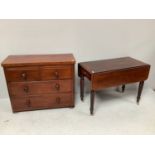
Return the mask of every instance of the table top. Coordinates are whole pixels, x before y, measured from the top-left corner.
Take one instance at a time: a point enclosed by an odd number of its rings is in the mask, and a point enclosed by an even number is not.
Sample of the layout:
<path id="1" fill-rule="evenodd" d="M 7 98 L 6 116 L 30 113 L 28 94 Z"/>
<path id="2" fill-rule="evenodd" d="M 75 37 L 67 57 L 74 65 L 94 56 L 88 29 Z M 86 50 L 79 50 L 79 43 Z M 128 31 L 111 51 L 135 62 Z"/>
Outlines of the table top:
<path id="1" fill-rule="evenodd" d="M 122 70 L 132 68 L 146 66 L 151 66 L 145 63 L 130 57 L 123 57 L 121 58 L 110 59 L 104 60 L 91 61 L 85 62 L 80 63 L 78 64 L 90 73 L 95 73 L 111 71 L 118 70 Z"/>
<path id="2" fill-rule="evenodd" d="M 71 54 L 50 54 L 46 55 L 11 55 L 6 58 L 2 63 L 2 66 L 6 67 L 17 66 L 22 66 L 37 65 L 41 65 L 45 64 L 43 65 L 59 64 L 73 64 L 75 63 L 75 59 L 73 55 Z"/>

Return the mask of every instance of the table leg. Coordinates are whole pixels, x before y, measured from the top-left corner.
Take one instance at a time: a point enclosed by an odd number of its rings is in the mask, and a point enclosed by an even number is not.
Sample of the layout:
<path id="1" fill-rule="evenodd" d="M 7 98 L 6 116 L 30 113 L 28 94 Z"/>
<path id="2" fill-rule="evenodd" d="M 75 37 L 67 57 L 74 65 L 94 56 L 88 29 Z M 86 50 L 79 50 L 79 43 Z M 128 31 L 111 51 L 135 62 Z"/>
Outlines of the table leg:
<path id="1" fill-rule="evenodd" d="M 139 84 L 138 92 L 137 101 L 138 105 L 141 97 L 141 96 L 144 84 L 144 81 L 141 81 Z"/>
<path id="2" fill-rule="evenodd" d="M 82 102 L 84 99 L 84 79 L 83 75 L 80 79 L 80 95 Z"/>
<path id="3" fill-rule="evenodd" d="M 95 91 L 93 90 L 91 90 L 90 99 L 91 100 L 90 103 L 90 114 L 93 115 L 94 111 L 94 103 Z"/>
<path id="4" fill-rule="evenodd" d="M 125 85 L 122 85 L 122 92 L 126 91 L 125 90 Z"/>

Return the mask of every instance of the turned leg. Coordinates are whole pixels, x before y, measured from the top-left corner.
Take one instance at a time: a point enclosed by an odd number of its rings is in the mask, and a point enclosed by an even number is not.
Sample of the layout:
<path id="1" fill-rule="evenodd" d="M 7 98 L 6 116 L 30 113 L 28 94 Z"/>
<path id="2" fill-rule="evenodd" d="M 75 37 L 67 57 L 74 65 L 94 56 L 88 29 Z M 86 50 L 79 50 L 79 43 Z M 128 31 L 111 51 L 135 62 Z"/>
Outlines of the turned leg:
<path id="1" fill-rule="evenodd" d="M 82 102 L 84 98 L 84 78 L 83 75 L 80 79 L 80 95 Z"/>
<path id="2" fill-rule="evenodd" d="M 125 90 L 125 85 L 122 85 L 122 92 L 126 91 Z"/>
<path id="3" fill-rule="evenodd" d="M 137 100 L 138 105 L 141 97 L 141 96 L 144 84 L 144 81 L 141 81 L 139 84 L 138 94 L 137 99 Z"/>
<path id="4" fill-rule="evenodd" d="M 90 101 L 91 99 L 90 104 L 90 114 L 93 115 L 94 111 L 94 103 L 95 91 L 93 90 L 91 90 Z"/>

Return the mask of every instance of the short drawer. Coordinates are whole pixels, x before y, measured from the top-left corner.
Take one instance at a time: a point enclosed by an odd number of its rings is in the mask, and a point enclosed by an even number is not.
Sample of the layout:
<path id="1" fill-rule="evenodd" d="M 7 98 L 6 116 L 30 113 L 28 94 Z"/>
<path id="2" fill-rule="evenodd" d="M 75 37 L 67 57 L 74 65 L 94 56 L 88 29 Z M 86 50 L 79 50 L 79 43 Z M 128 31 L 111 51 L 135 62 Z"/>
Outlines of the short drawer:
<path id="1" fill-rule="evenodd" d="M 20 96 L 34 95 L 49 94 L 54 93 L 67 92 L 71 92 L 73 89 L 73 81 L 71 80 L 51 80 L 53 81 L 48 81 L 32 82 L 12 82 L 8 84 L 9 88 L 10 95 L 13 96 Z"/>
<path id="2" fill-rule="evenodd" d="M 15 82 L 28 81 L 38 81 L 40 79 L 39 76 L 39 68 L 37 67 L 15 67 L 11 68 L 6 68 L 5 71 L 6 78 L 8 82 L 13 82 L 11 81 Z"/>
<path id="3" fill-rule="evenodd" d="M 41 74 L 41 80 L 47 80 L 62 79 L 69 79 L 73 77 L 73 66 L 71 65 L 67 65 L 65 66 L 44 66 L 40 68 L 41 72 L 40 70 Z"/>
<path id="4" fill-rule="evenodd" d="M 52 108 L 57 108 L 72 107 L 74 106 L 72 94 L 68 93 L 64 94 L 51 95 L 45 95 L 33 97 L 28 98 L 24 97 L 26 98 L 11 98 L 12 107 L 14 112 L 18 112 L 22 111 L 31 110 L 43 109 Z"/>

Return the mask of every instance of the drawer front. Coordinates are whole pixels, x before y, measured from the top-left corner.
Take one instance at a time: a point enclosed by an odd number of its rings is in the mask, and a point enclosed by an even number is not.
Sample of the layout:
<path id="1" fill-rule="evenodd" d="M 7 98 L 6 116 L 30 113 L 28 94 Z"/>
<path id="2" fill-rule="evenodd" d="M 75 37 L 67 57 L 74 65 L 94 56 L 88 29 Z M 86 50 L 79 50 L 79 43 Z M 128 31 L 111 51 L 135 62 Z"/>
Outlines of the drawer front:
<path id="1" fill-rule="evenodd" d="M 146 80 L 148 78 L 149 70 L 151 68 L 147 67 L 140 67 L 142 68 L 137 68 L 125 70 L 116 71 L 104 73 L 101 73 L 94 75 L 92 85 L 92 89 L 97 90 L 108 87 L 111 87 L 123 84 L 132 83 Z"/>
<path id="2" fill-rule="evenodd" d="M 69 66 L 45 66 L 40 68 L 41 70 L 41 79 L 44 80 L 48 80 L 63 79 L 69 79 L 73 77 L 73 66 L 71 65 L 67 65 Z"/>
<path id="3" fill-rule="evenodd" d="M 12 98 L 11 100 L 14 113 L 15 112 L 23 111 L 28 110 L 46 109 L 49 108 L 57 108 L 72 107 L 74 106 L 73 99 L 73 98 L 72 94 L 64 93 L 65 94 L 49 95 L 44 95 L 35 97 L 25 98 L 27 97 L 23 98 Z"/>
<path id="4" fill-rule="evenodd" d="M 12 82 L 8 84 L 9 88 L 10 95 L 13 96 L 19 96 L 36 95 L 47 94 L 56 93 L 65 92 L 69 92 L 73 91 L 73 81 L 71 80 L 51 80 L 53 81 L 37 82 Z"/>
<path id="5" fill-rule="evenodd" d="M 8 82 L 14 82 L 29 81 L 38 81 L 39 79 L 39 68 L 37 67 L 16 67 L 14 68 L 6 68 L 5 71 L 6 78 Z"/>

